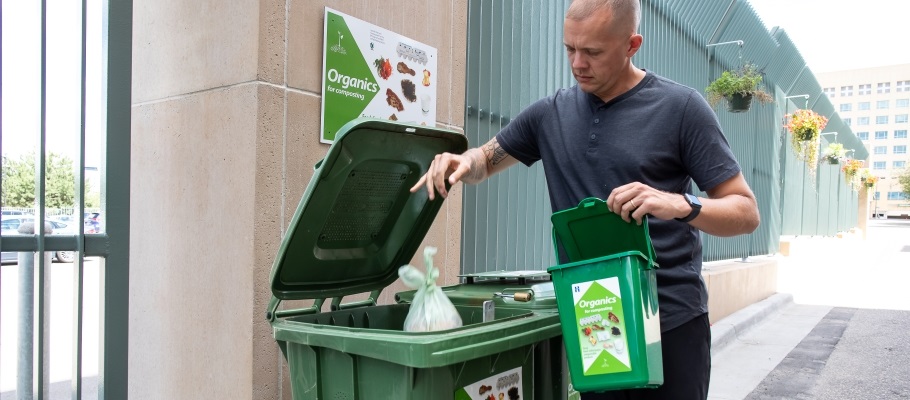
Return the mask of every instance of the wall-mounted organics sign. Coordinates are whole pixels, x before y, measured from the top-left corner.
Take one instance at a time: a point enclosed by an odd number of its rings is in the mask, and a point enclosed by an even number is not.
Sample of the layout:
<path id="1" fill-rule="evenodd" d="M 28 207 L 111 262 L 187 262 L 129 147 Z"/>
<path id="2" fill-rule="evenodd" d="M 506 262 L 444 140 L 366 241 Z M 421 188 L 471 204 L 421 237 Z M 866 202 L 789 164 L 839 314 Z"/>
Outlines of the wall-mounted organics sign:
<path id="1" fill-rule="evenodd" d="M 345 123 L 360 117 L 369 117 L 434 126 L 436 118 L 436 83 L 437 49 L 334 10 L 325 8 L 325 40 L 323 64 L 322 130 L 320 142 L 332 143 L 338 131 Z"/>

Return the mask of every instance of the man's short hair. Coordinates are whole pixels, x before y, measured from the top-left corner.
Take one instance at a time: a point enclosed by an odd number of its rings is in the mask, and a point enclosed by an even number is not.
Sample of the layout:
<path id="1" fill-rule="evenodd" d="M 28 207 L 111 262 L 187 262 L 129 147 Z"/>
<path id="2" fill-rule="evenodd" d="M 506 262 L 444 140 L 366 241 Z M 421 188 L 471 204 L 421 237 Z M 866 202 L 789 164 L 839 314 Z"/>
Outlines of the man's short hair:
<path id="1" fill-rule="evenodd" d="M 639 0 L 574 0 L 567 11 L 565 18 L 575 20 L 583 20 L 595 12 L 602 9 L 609 9 L 613 16 L 613 21 L 623 21 L 615 26 L 628 31 L 625 33 L 636 33 L 639 27 L 641 12 Z"/>

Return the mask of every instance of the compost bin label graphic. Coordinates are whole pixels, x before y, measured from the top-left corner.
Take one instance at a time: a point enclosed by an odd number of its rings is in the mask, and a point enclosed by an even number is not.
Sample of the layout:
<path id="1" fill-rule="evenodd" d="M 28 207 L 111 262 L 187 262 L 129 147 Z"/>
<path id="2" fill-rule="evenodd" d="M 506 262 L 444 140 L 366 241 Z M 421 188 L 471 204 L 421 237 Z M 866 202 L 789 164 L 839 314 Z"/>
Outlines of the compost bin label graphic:
<path id="1" fill-rule="evenodd" d="M 436 118 L 436 84 L 437 50 L 432 47 L 326 7 L 325 11 L 323 67 L 322 125 L 320 141 L 324 143 L 332 143 L 341 127 L 348 122 L 359 117 L 369 117 L 434 126 Z"/>
<path id="2" fill-rule="evenodd" d="M 499 374 L 494 375 L 460 389 L 455 392 L 454 400 L 519 400 L 525 398 L 522 389 L 522 367 L 518 367 Z"/>
<path id="3" fill-rule="evenodd" d="M 573 284 L 572 289 L 579 340 L 579 345 L 584 375 L 597 375 L 631 371 L 627 334 L 618 276 L 592 281 Z"/>

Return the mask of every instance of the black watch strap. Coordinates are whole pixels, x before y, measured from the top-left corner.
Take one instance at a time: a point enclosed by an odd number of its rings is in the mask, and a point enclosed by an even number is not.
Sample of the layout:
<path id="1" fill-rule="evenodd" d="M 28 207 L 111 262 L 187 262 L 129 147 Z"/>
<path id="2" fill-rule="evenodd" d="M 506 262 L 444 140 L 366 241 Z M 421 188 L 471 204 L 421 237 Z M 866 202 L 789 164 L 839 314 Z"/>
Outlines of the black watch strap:
<path id="1" fill-rule="evenodd" d="M 694 219 L 699 215 L 702 205 L 697 197 L 688 193 L 683 194 L 683 195 L 687 202 L 688 202 L 692 209 L 689 215 L 683 218 L 676 218 L 676 220 L 683 222 L 689 222 Z"/>

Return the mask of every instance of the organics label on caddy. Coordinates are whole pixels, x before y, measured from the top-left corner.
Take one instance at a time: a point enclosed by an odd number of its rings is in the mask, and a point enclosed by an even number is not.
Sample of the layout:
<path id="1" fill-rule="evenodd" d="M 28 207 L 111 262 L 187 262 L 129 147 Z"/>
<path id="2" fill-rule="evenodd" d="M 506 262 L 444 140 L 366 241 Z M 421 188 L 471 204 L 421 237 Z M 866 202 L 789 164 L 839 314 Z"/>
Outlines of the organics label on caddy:
<path id="1" fill-rule="evenodd" d="M 433 126 L 436 119 L 436 83 L 437 49 L 334 10 L 325 8 L 325 22 L 323 64 L 322 127 L 320 142 L 332 143 L 340 128 L 348 122 L 359 117 L 368 117 L 407 122 Z"/>
<path id="2" fill-rule="evenodd" d="M 460 389 L 455 392 L 454 400 L 518 400 L 522 399 L 522 367 L 518 367 L 511 370 L 489 377 Z"/>
<path id="3" fill-rule="evenodd" d="M 613 277 L 587 282 L 573 284 L 572 289 L 579 340 L 579 345 L 584 375 L 597 375 L 631 371 L 627 334 L 618 277 Z"/>

